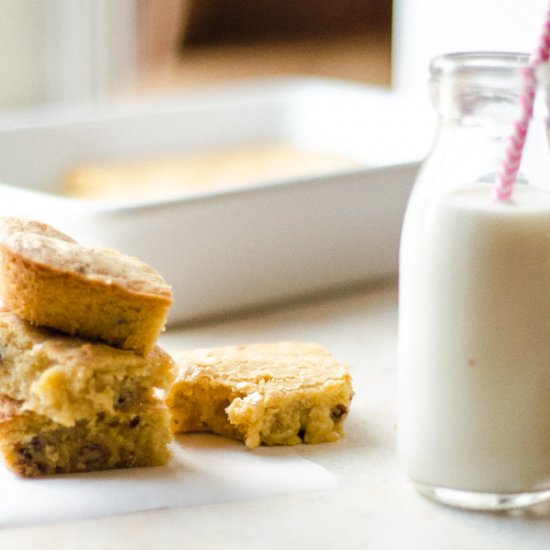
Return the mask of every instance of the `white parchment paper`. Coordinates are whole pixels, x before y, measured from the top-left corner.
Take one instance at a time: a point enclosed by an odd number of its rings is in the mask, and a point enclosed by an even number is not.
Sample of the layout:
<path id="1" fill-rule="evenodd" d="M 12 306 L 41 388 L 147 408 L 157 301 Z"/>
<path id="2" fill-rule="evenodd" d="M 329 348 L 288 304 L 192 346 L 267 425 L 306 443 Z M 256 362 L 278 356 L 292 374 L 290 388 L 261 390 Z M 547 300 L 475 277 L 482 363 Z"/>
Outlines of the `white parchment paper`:
<path id="1" fill-rule="evenodd" d="M 59 476 L 33 479 L 23 479 L 11 473 L 0 462 L 0 527 L 80 519 L 145 510 L 206 504 L 334 488 L 340 485 L 335 477 L 324 468 L 300 456 L 290 447 L 247 449 L 242 443 L 211 435 L 193 434 L 178 437 L 173 446 L 173 455 L 167 466 Z"/>

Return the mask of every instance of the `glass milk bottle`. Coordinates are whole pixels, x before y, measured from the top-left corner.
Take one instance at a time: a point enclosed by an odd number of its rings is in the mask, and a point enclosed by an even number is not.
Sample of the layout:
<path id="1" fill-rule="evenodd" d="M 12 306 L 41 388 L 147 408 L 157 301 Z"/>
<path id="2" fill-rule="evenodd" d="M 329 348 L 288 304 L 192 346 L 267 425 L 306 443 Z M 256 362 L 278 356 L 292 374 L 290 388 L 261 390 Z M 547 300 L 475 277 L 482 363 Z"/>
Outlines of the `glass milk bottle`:
<path id="1" fill-rule="evenodd" d="M 495 181 L 513 125 L 520 113 L 521 73 L 529 59 L 525 55 L 472 53 L 448 55 L 435 59 L 430 67 L 432 100 L 440 116 L 436 140 L 413 188 L 404 223 L 400 252 L 398 449 L 404 470 L 420 493 L 446 504 L 478 510 L 496 510 L 526 506 L 550 498 L 550 192 L 543 187 L 550 183 L 549 155 L 540 121 L 532 121 L 522 167 L 509 202 L 496 202 L 492 197 Z"/>

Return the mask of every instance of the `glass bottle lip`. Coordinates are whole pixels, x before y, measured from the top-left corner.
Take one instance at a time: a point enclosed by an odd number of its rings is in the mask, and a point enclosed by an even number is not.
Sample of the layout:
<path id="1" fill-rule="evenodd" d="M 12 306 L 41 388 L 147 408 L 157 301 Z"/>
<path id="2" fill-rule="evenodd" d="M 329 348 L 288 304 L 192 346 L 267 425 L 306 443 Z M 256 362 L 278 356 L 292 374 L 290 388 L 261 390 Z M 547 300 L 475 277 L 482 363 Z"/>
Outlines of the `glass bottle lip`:
<path id="1" fill-rule="evenodd" d="M 529 55 L 525 53 L 505 52 L 459 52 L 447 54 L 434 58 L 430 66 L 430 77 L 429 86 L 432 103 L 441 117 L 461 122 L 462 125 L 498 124 L 511 122 L 520 115 L 520 96 L 528 90 L 527 86 L 536 86 L 534 79 L 526 79 L 526 70 L 529 66 Z"/>
<path id="2" fill-rule="evenodd" d="M 529 62 L 529 54 L 517 52 L 457 52 L 439 56 L 433 59 L 430 65 L 430 81 L 432 85 L 443 84 L 448 84 L 460 87 L 486 88 L 496 90 L 514 90 L 524 85 L 523 72 Z"/>

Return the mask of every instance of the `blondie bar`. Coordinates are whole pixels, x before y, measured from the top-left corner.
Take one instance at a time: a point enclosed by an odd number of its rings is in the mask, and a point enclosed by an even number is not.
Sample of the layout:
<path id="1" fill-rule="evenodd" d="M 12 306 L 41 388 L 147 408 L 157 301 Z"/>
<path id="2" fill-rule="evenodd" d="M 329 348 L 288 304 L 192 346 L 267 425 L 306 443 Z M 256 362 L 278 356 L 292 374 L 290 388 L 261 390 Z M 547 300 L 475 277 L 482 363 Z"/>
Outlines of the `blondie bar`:
<path id="1" fill-rule="evenodd" d="M 0 451 L 8 467 L 16 473 L 26 477 L 33 477 L 52 474 L 83 472 L 120 468 L 155 466 L 164 464 L 169 457 L 168 444 L 171 438 L 168 426 L 168 414 L 166 408 L 159 403 L 144 404 L 137 410 L 120 411 L 114 414 L 102 412 L 88 418 L 80 420 L 70 427 L 57 423 L 46 416 L 23 409 L 22 403 L 0 394 Z"/>
<path id="2" fill-rule="evenodd" d="M 92 339 L 100 339 L 113 346 L 145 353 L 151 350 L 165 325 L 172 300 L 171 289 L 158 272 L 136 258 L 105 248 L 83 246 L 65 234 L 43 223 L 12 218 L 0 218 L 0 298 L 11 311 L 34 324 L 51 327 L 70 334 Z"/>
<path id="3" fill-rule="evenodd" d="M 101 412 L 112 413 L 133 408 L 140 403 L 153 399 L 154 388 L 166 389 L 171 382 L 173 375 L 173 362 L 170 356 L 158 347 L 146 355 L 119 349 L 95 342 L 91 343 L 81 339 L 64 335 L 51 329 L 35 327 L 4 308 L 0 308 L 0 393 L 21 402 L 21 409 L 41 414 L 64 426 L 72 426 L 79 420 L 92 417 Z"/>
<path id="4" fill-rule="evenodd" d="M 171 427 L 174 432 L 208 431 L 244 441 L 249 448 L 261 445 L 292 445 L 300 443 L 317 443 L 335 441 L 343 434 L 343 421 L 348 413 L 353 393 L 350 375 L 344 366 L 339 363 L 320 345 L 295 342 L 278 342 L 209 349 L 201 349 L 184 352 L 174 357 L 177 367 L 176 380 L 167 395 L 167 403 L 172 415 Z"/>

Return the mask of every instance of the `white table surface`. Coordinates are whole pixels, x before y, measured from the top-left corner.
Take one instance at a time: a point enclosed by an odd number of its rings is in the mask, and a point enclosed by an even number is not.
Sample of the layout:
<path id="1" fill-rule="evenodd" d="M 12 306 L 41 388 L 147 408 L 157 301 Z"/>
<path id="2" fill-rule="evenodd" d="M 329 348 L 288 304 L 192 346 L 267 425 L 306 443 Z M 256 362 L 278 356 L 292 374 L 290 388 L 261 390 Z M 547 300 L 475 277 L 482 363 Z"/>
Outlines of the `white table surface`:
<path id="1" fill-rule="evenodd" d="M 323 344 L 339 359 L 350 364 L 356 393 L 348 419 L 346 437 L 337 443 L 294 447 L 301 455 L 323 466 L 335 475 L 341 484 L 338 489 L 257 500 L 145 512 L 90 520 L 0 530 L 0 550 L 34 549 L 101 549 L 230 548 L 249 549 L 283 548 L 318 549 L 356 548 L 395 549 L 546 549 L 550 548 L 550 504 L 532 510 L 505 514 L 479 514 L 455 510 L 434 504 L 417 495 L 400 471 L 395 449 L 395 402 L 397 298 L 395 284 L 388 282 L 358 291 L 201 326 L 170 331 L 162 337 L 161 344 L 169 351 L 185 348 L 288 339 L 314 341 Z"/>

